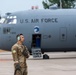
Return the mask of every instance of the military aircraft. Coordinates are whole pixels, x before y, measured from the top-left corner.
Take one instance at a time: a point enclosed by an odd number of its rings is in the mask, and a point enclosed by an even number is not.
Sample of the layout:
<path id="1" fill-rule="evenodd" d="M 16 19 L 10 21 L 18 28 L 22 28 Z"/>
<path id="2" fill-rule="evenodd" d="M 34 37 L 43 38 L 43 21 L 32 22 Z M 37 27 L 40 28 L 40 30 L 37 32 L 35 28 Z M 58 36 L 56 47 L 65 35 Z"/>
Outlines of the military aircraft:
<path id="1" fill-rule="evenodd" d="M 11 50 L 11 46 L 16 42 L 16 35 L 20 33 L 22 33 L 25 37 L 25 41 L 24 43 L 28 48 L 31 53 L 31 49 L 34 48 L 40 48 L 42 52 L 42 53 L 47 52 L 59 52 L 72 51 L 76 51 L 76 10 L 74 9 L 45 9 L 47 10 L 41 9 L 36 9 L 38 10 L 33 10 L 21 11 L 15 12 L 10 14 L 3 17 L 1 17 L 0 22 L 0 49 L 9 50 Z"/>

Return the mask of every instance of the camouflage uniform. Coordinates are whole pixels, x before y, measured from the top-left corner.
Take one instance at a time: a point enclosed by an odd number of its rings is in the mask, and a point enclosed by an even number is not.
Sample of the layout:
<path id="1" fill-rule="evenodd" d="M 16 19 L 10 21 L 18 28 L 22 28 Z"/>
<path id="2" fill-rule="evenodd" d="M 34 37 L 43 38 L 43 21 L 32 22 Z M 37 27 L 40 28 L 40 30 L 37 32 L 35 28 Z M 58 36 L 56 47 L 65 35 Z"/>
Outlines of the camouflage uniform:
<path id="1" fill-rule="evenodd" d="M 17 43 L 12 46 L 12 51 L 13 59 L 15 62 L 18 61 L 21 68 L 22 75 L 24 71 L 24 75 L 27 75 L 27 69 L 26 58 L 30 57 L 29 56 L 29 53 L 27 47 L 23 45 L 21 45 Z M 25 50 L 27 51 L 27 56 L 25 56 L 21 53 Z M 14 68 L 16 65 L 16 63 L 14 63 Z"/>

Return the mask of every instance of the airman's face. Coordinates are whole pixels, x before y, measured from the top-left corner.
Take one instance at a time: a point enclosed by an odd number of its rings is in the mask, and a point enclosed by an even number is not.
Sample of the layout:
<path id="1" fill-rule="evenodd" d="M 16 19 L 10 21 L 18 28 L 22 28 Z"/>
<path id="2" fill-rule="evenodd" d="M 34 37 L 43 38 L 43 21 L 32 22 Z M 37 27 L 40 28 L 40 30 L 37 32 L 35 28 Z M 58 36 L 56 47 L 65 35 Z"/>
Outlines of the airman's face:
<path id="1" fill-rule="evenodd" d="M 23 35 L 20 36 L 20 41 L 23 42 L 25 41 L 23 40 L 25 40 Z"/>

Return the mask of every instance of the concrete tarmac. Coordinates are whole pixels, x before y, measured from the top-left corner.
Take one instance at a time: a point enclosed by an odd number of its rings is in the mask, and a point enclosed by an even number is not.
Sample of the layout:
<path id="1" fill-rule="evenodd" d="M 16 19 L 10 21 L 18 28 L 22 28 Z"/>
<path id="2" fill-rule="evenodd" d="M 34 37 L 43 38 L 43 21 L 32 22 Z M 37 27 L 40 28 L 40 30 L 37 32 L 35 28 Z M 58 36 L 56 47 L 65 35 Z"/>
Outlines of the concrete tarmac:
<path id="1" fill-rule="evenodd" d="M 41 58 L 37 59 L 33 59 L 33 57 L 31 56 L 29 57 L 31 58 L 27 59 L 28 69 L 28 75 L 76 75 L 76 52 L 69 52 L 65 53 L 61 52 L 57 52 L 53 53 L 54 52 L 50 53 L 46 53 L 50 56 L 50 59 L 45 60 Z M 12 57 L 11 52 L 0 52 L 0 75 L 14 75 L 14 70 Z"/>

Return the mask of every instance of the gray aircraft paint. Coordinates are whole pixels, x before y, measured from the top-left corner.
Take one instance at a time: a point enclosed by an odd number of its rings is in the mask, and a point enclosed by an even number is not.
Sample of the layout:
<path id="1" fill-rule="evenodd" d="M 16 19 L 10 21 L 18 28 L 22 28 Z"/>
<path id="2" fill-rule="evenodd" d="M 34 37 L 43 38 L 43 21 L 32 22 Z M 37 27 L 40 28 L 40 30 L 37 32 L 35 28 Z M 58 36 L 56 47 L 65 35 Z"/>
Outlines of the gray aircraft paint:
<path id="1" fill-rule="evenodd" d="M 3 49 L 9 49 L 9 51 L 11 47 L 16 41 L 16 35 L 20 33 L 24 34 L 25 38 L 25 42 L 24 43 L 29 49 L 30 51 L 32 47 L 32 35 L 34 34 L 38 35 L 39 33 L 41 36 L 41 44 L 40 49 L 41 47 L 42 51 L 50 51 L 48 52 L 53 51 L 75 51 L 76 49 L 76 10 L 74 9 L 57 9 L 51 10 L 45 9 L 47 10 L 34 10 L 22 11 L 13 13 L 9 16 L 13 15 L 11 16 L 17 16 L 17 24 L 0 24 L 0 48 Z M 4 28 L 9 29 L 10 27 L 10 32 L 5 34 L 4 35 L 3 30 Z M 37 33 L 35 27 L 38 27 L 39 28 Z"/>

